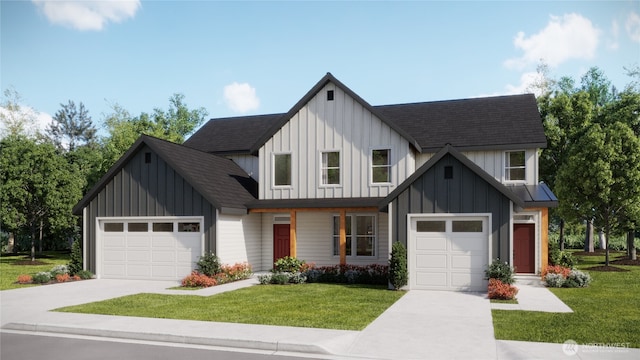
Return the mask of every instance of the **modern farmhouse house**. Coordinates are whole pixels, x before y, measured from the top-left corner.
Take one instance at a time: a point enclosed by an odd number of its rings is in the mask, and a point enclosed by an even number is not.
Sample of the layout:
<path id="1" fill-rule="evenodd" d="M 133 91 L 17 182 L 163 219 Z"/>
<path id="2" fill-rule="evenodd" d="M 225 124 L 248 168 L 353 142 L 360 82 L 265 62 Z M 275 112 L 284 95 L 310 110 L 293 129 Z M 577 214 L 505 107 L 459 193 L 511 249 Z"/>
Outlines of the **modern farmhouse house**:
<path id="1" fill-rule="evenodd" d="M 143 135 L 74 208 L 74 213 L 83 216 L 84 266 L 101 278 L 179 279 L 189 274 L 201 254 L 212 250 L 224 263 L 249 262 L 255 271 L 271 269 L 275 259 L 288 255 L 320 265 L 349 264 L 387 264 L 392 242 L 399 241 L 407 246 L 411 289 L 486 291 L 485 268 L 495 257 L 514 265 L 518 273 L 538 273 L 547 263 L 548 208 L 558 204 L 551 190 L 538 180 L 538 151 L 547 144 L 534 95 L 522 95 L 378 106 L 371 105 L 328 73 L 286 113 L 210 120 L 181 146 Z"/>

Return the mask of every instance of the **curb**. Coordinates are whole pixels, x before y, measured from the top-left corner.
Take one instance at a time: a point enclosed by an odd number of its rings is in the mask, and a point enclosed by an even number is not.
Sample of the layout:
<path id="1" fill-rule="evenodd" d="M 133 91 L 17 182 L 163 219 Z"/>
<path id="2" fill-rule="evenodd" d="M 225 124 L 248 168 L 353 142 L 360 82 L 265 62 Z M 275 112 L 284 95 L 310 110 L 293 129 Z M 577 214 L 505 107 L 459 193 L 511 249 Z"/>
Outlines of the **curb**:
<path id="1" fill-rule="evenodd" d="M 86 336 L 160 342 L 182 344 L 211 346 L 257 350 L 279 352 L 287 352 L 306 353 L 328 355 L 335 355 L 323 346 L 312 344 L 295 343 L 284 341 L 266 341 L 243 339 L 198 337 L 170 334 L 142 332 L 134 332 L 115 330 L 108 330 L 46 324 L 10 323 L 2 327 L 3 329 L 30 332 L 51 333 Z"/>

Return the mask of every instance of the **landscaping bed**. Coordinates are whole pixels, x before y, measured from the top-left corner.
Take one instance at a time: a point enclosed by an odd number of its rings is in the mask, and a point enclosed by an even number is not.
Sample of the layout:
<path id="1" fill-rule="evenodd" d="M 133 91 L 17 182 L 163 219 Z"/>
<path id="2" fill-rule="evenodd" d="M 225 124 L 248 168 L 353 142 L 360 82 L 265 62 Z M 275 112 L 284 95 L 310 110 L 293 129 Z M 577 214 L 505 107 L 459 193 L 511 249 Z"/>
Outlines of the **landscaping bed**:
<path id="1" fill-rule="evenodd" d="M 46 252 L 45 254 L 37 256 L 35 261 L 32 262 L 28 255 L 24 254 L 3 254 L 0 258 L 0 290 L 6 290 L 33 286 L 37 284 L 20 284 L 16 281 L 21 274 L 27 274 L 34 275 L 40 272 L 50 271 L 54 266 L 68 264 L 70 257 L 69 252 Z"/>

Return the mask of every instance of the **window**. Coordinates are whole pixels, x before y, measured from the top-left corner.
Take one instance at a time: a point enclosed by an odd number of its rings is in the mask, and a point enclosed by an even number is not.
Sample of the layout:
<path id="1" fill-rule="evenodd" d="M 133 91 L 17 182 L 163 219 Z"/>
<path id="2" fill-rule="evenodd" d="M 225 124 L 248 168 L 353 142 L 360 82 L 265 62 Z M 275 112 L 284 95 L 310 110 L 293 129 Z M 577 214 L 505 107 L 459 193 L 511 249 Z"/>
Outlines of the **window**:
<path id="1" fill-rule="evenodd" d="M 526 172 L 525 159 L 525 151 L 514 151 L 510 152 L 505 152 L 505 181 L 524 181 Z"/>
<path id="2" fill-rule="evenodd" d="M 196 222 L 179 222 L 178 225 L 178 232 L 200 232 L 200 223 Z"/>
<path id="3" fill-rule="evenodd" d="M 391 168 L 390 149 L 380 149 L 376 150 L 372 150 L 372 183 L 391 183 L 391 178 L 390 176 L 391 172 Z"/>
<path id="4" fill-rule="evenodd" d="M 148 230 L 148 223 L 144 222 L 146 223 L 128 223 L 127 226 L 128 232 L 147 232 Z"/>
<path id="5" fill-rule="evenodd" d="M 376 240 L 376 219 L 374 215 L 346 215 L 346 255 L 351 256 L 355 254 L 355 256 L 364 256 L 368 257 L 375 256 Z M 339 243 L 340 233 L 340 216 L 335 215 L 334 218 L 334 228 L 333 232 L 334 244 L 334 255 L 339 257 L 340 251 Z"/>
<path id="6" fill-rule="evenodd" d="M 274 154 L 274 186 L 291 186 L 292 182 L 291 180 L 292 176 L 291 169 L 291 154 Z"/>
<path id="7" fill-rule="evenodd" d="M 417 232 L 445 232 L 446 230 L 446 222 L 444 221 L 437 221 L 433 220 L 435 221 L 417 221 L 417 225 L 416 223 L 417 228 Z"/>
<path id="8" fill-rule="evenodd" d="M 153 232 L 173 232 L 173 223 L 153 223 L 152 229 L 153 227 Z"/>
<path id="9" fill-rule="evenodd" d="M 452 232 L 483 232 L 483 221 L 480 220 L 476 221 L 457 221 L 453 220 L 452 223 Z"/>
<path id="10" fill-rule="evenodd" d="M 124 224 L 122 223 L 104 223 L 104 231 L 107 232 L 123 232 L 124 230 Z"/>
<path id="11" fill-rule="evenodd" d="M 322 178 L 321 181 L 322 185 L 340 185 L 340 152 L 336 151 L 332 152 L 322 152 L 322 156 L 321 173 Z"/>

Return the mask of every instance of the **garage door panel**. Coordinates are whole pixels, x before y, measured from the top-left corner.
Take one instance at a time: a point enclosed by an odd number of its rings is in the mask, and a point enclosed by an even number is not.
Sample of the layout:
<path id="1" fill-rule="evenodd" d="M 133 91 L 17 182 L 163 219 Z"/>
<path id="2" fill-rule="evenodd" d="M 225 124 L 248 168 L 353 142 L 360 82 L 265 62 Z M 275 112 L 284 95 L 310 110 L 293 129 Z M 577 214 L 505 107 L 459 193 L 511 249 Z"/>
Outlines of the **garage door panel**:
<path id="1" fill-rule="evenodd" d="M 176 267 L 171 265 L 156 265 L 152 266 L 152 273 L 154 278 L 172 279 L 176 277 Z"/>
<path id="2" fill-rule="evenodd" d="M 114 236 L 112 235 L 107 235 L 109 236 L 104 236 L 104 245 L 102 245 L 106 248 L 121 248 L 125 246 L 125 239 L 123 235 Z"/>
<path id="3" fill-rule="evenodd" d="M 430 269 L 447 268 L 447 260 L 448 256 L 445 254 L 424 254 L 416 256 L 416 269 Z"/>
<path id="4" fill-rule="evenodd" d="M 168 262 L 172 263 L 176 262 L 176 253 L 172 251 L 153 251 L 152 254 L 152 261 L 155 262 Z"/>
<path id="5" fill-rule="evenodd" d="M 114 264 L 105 264 L 103 268 L 103 270 L 105 277 L 123 278 L 126 274 L 126 268 L 125 263 L 116 263 Z"/>
<path id="6" fill-rule="evenodd" d="M 447 285 L 448 279 L 448 274 L 445 272 L 421 272 L 416 275 L 416 279 L 417 285 L 422 287 L 429 288 L 446 288 L 448 284 Z"/>
<path id="7" fill-rule="evenodd" d="M 447 243 L 446 238 L 433 237 L 425 236 L 416 236 L 416 250 L 434 250 L 447 251 Z"/>
<path id="8" fill-rule="evenodd" d="M 107 262 L 111 262 L 115 261 L 122 262 L 126 261 L 126 251 L 120 250 L 104 250 L 103 253 L 104 261 Z"/>
<path id="9" fill-rule="evenodd" d="M 131 248 L 140 247 L 146 247 L 144 248 L 150 247 L 151 243 L 151 237 L 149 236 L 144 236 L 136 235 L 134 236 L 128 236 L 127 239 L 127 247 Z"/>
<path id="10" fill-rule="evenodd" d="M 160 234 L 162 235 L 154 235 L 153 240 L 153 247 L 156 248 L 175 248 L 177 239 L 173 236 L 165 234 Z"/>
<path id="11" fill-rule="evenodd" d="M 199 255 L 196 254 L 192 252 L 180 251 L 179 250 L 176 254 L 178 263 L 190 263 L 192 264 L 198 261 Z"/>
<path id="12" fill-rule="evenodd" d="M 126 257 L 127 262 L 147 262 L 151 261 L 151 257 L 149 251 L 145 249 L 146 250 L 128 250 L 126 255 L 127 259 Z"/>
<path id="13" fill-rule="evenodd" d="M 484 239 L 480 238 L 477 236 L 473 238 L 464 238 L 456 237 L 451 239 L 451 251 L 460 251 L 469 252 L 482 251 L 486 248 L 486 244 Z"/>

